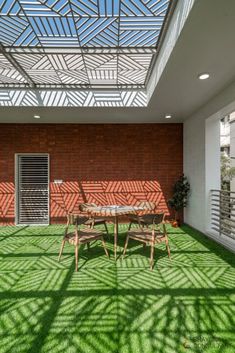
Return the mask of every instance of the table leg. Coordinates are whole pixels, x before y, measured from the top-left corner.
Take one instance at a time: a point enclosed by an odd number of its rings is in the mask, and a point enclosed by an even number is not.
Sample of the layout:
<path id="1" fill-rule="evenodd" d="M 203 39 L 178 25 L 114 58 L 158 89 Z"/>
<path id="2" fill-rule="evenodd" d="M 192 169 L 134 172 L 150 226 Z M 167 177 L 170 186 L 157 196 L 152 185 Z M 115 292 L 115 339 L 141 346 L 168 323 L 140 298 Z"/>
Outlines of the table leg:
<path id="1" fill-rule="evenodd" d="M 116 262 L 117 252 L 117 245 L 118 229 L 118 218 L 119 217 L 115 216 L 114 221 L 114 254 L 115 260 Z"/>

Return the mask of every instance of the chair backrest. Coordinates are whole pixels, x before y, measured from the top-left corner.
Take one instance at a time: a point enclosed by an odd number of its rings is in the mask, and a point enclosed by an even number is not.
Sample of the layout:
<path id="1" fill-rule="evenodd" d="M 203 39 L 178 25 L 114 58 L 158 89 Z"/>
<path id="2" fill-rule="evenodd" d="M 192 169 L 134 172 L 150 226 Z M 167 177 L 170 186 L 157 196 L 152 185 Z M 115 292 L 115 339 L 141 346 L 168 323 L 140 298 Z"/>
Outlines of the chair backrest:
<path id="1" fill-rule="evenodd" d="M 149 211 L 153 211 L 155 208 L 156 207 L 155 203 L 148 201 L 141 201 L 138 205 L 138 206 L 143 208 L 144 210 Z"/>
<path id="2" fill-rule="evenodd" d="M 80 204 L 78 207 L 81 212 L 86 212 L 88 207 L 94 207 L 98 206 L 94 203 L 82 203 L 84 204 Z"/>
<path id="3" fill-rule="evenodd" d="M 158 213 L 156 214 L 146 214 L 142 216 L 141 215 L 141 220 L 142 219 L 148 224 L 153 226 L 154 228 L 154 226 L 162 223 L 163 221 L 164 223 L 165 214 L 163 213 Z"/>
<path id="4" fill-rule="evenodd" d="M 74 225 L 78 226 L 84 224 L 89 218 L 87 217 L 74 214 L 69 214 L 67 215 L 68 225 Z"/>

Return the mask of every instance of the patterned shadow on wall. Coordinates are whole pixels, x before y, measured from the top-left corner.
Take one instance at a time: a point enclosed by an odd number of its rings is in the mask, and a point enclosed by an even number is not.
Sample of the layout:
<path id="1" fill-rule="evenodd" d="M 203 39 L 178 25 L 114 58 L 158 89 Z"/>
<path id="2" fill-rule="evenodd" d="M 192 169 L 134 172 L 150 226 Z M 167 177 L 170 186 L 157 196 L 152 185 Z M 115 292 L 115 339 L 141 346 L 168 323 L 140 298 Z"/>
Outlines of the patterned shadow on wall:
<path id="1" fill-rule="evenodd" d="M 64 222 L 67 212 L 78 212 L 78 205 L 85 202 L 94 203 L 101 205 L 137 205 L 140 201 L 147 200 L 155 203 L 159 209 L 165 211 L 168 216 L 169 212 L 167 205 L 167 201 L 162 189 L 158 181 L 154 180 L 142 181 L 144 180 L 136 180 L 134 181 L 67 181 L 60 184 L 50 183 L 50 213 L 52 222 Z M 0 196 L 1 200 L 0 207 L 0 224 L 14 224 L 15 192 L 15 188 L 13 183 L 3 182 L 0 185 Z"/>
<path id="2" fill-rule="evenodd" d="M 4 182 L 0 183 L 0 225 L 2 225 L 14 223 L 14 212 L 15 204 L 14 206 L 15 198 L 15 190 L 14 183 L 10 182 Z"/>
<path id="3" fill-rule="evenodd" d="M 50 157 L 50 196 L 51 222 L 60 222 L 65 221 L 65 216 L 68 211 L 76 212 L 79 203 L 92 202 L 102 205 L 112 204 L 127 205 L 136 205 L 139 201 L 148 200 L 156 203 L 158 207 L 168 213 L 167 201 L 172 195 L 172 187 L 183 171 L 183 133 L 181 124 L 60 124 L 2 124 L 0 131 L 0 149 L 2 153 L 0 160 L 0 223 L 14 223 L 14 178 L 14 159 L 15 153 L 48 153 Z M 53 180 L 63 180 L 63 184 L 56 184 Z"/>
<path id="4" fill-rule="evenodd" d="M 144 180 L 137 180 L 133 181 L 83 181 L 79 182 L 75 181 L 69 181 L 58 184 L 51 183 L 50 187 L 51 193 L 51 220 L 54 221 L 64 218 L 68 212 L 78 212 L 78 205 L 85 202 L 94 203 L 101 205 L 136 205 L 141 201 L 146 200 L 154 202 L 160 210 L 164 210 L 168 215 L 169 213 L 165 197 L 162 189 L 158 181 L 154 180 L 142 181 Z"/>

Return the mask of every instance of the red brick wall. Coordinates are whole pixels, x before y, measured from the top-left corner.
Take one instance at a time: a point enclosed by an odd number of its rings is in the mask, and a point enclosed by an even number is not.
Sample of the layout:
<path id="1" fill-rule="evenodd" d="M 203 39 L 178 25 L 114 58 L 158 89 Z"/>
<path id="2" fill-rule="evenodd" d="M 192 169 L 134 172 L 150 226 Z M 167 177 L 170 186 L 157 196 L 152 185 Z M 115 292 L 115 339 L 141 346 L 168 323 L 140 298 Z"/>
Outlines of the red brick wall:
<path id="1" fill-rule="evenodd" d="M 159 208 L 168 211 L 166 202 L 171 196 L 173 184 L 182 173 L 183 167 L 183 133 L 182 124 L 136 124 L 132 125 L 118 124 L 77 125 L 73 124 L 43 124 L 39 125 L 33 124 L 0 124 L 0 222 L 5 223 L 14 223 L 14 153 L 45 152 L 50 154 L 50 164 L 51 222 L 62 221 L 68 211 L 77 210 L 78 202 L 94 202 L 98 204 L 137 204 L 139 200 L 150 200 L 156 202 Z M 53 183 L 53 179 L 63 179 L 63 184 L 59 185 Z"/>

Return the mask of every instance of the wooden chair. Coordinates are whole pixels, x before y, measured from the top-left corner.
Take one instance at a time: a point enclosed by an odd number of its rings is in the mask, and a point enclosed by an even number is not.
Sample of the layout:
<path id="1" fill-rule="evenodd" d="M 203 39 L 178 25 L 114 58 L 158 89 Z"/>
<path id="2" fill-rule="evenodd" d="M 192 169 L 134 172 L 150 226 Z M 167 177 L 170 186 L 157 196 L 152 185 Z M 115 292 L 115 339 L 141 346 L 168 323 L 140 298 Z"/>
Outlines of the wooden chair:
<path id="1" fill-rule="evenodd" d="M 147 214 L 155 210 L 156 206 L 155 203 L 147 201 L 143 201 L 139 203 L 138 206 L 143 208 L 143 211 L 139 211 L 135 214 L 131 214 L 128 218 L 129 218 L 129 225 L 128 230 L 130 230 L 133 224 L 139 224 L 139 223 L 143 226 L 147 226 L 152 225 L 147 223 L 148 221 L 149 220 L 142 217 L 142 216 L 147 213 Z"/>
<path id="2" fill-rule="evenodd" d="M 78 215 L 73 215 L 69 214 L 67 217 L 67 223 L 59 254 L 58 260 L 59 262 L 64 248 L 65 243 L 67 242 L 75 246 L 75 270 L 78 271 L 78 253 L 79 247 L 81 244 L 85 244 L 89 245 L 89 243 L 97 240 L 101 240 L 104 248 L 105 254 L 109 257 L 108 251 L 107 250 L 102 232 L 96 229 L 89 228 L 86 226 L 80 230 L 78 226 L 85 225 L 88 218 L 86 217 L 82 217 Z M 75 228 L 73 232 L 68 232 L 69 228 L 71 225 Z"/>
<path id="3" fill-rule="evenodd" d="M 151 228 L 143 228 L 140 222 L 138 227 L 131 231 L 128 231 L 123 253 L 124 258 L 128 244 L 130 238 L 141 242 L 145 245 L 149 244 L 151 246 L 150 259 L 150 269 L 153 270 L 154 256 L 154 246 L 158 243 L 165 242 L 168 255 L 170 259 L 170 250 L 167 233 L 165 224 L 164 219 L 164 213 L 160 213 L 158 214 L 147 214 L 142 216 L 144 220 L 147 224 L 151 225 Z"/>
<path id="4" fill-rule="evenodd" d="M 87 208 L 92 206 L 94 207 L 98 206 L 94 203 L 84 203 L 79 205 L 79 210 L 83 216 L 87 216 L 88 218 L 85 224 L 91 228 L 93 229 L 95 225 L 104 225 L 106 232 L 109 236 L 108 228 L 106 223 L 107 221 L 105 218 L 93 216 L 90 212 L 88 212 Z"/>

